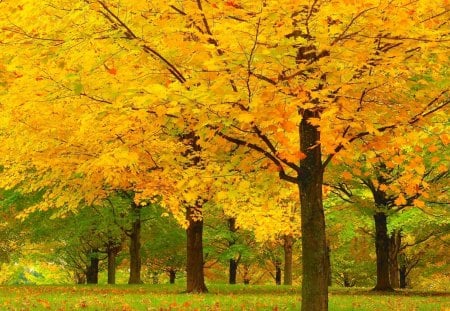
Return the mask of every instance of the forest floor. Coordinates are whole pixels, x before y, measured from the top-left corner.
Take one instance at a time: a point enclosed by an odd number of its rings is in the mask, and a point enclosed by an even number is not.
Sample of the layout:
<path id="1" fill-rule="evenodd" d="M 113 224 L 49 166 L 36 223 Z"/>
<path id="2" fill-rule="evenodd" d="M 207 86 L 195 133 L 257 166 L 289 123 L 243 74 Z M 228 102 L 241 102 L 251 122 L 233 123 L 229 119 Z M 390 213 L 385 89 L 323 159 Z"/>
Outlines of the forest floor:
<path id="1" fill-rule="evenodd" d="M 300 289 L 296 287 L 279 286 L 233 285 L 235 286 L 212 284 L 208 285 L 209 293 L 204 295 L 184 294 L 183 285 L 159 285 L 49 285 L 31 286 L 27 285 L 7 286 L 0 286 L 0 310 L 97 310 L 101 311 L 106 310 L 128 311 L 135 310 L 216 310 L 273 310 L 299 310 L 301 302 L 300 297 Z M 404 311 L 421 310 L 437 311 L 450 310 L 450 292 L 421 292 L 409 290 L 383 294 L 365 289 L 351 289 L 331 288 L 329 298 L 329 311 L 352 310 L 362 311 L 369 310 L 400 310 Z"/>

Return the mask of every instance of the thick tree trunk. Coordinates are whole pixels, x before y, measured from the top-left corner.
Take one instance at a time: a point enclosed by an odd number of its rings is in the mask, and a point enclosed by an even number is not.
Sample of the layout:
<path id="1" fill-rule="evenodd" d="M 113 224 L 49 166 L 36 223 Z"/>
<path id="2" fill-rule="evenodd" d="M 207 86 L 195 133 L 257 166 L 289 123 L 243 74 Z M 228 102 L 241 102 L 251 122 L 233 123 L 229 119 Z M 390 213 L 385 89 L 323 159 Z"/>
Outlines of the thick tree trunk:
<path id="1" fill-rule="evenodd" d="M 374 290 L 381 291 L 391 291 L 393 290 L 390 283 L 389 276 L 389 245 L 390 241 L 387 232 L 387 217 L 385 213 L 381 212 L 377 212 L 374 216 L 375 224 L 375 242 L 376 250 L 377 272 L 377 283 Z"/>
<path id="2" fill-rule="evenodd" d="M 141 253 L 140 255 L 141 247 L 141 207 L 133 202 L 131 206 L 131 211 L 133 216 L 133 220 L 130 235 L 129 233 L 130 241 L 129 247 L 130 259 L 130 272 L 128 284 L 139 284 L 143 283 L 141 279 Z"/>
<path id="3" fill-rule="evenodd" d="M 275 270 L 276 268 L 275 275 L 275 281 L 276 285 L 281 285 L 282 272 L 281 271 L 281 262 L 277 260 L 275 263 Z"/>
<path id="4" fill-rule="evenodd" d="M 175 284 L 176 276 L 176 271 L 174 269 L 170 269 L 169 272 L 169 283 L 171 284 Z"/>
<path id="5" fill-rule="evenodd" d="M 292 285 L 293 277 L 292 271 L 293 263 L 293 245 L 294 241 L 292 236 L 288 235 L 285 235 L 284 238 L 284 246 L 283 244 L 284 250 L 284 285 Z"/>
<path id="6" fill-rule="evenodd" d="M 98 284 L 99 263 L 98 253 L 98 249 L 92 249 L 89 255 L 90 259 L 89 260 L 89 264 L 86 270 L 86 280 L 87 284 Z"/>
<path id="7" fill-rule="evenodd" d="M 203 223 L 201 206 L 197 206 L 196 208 L 192 207 L 188 207 L 186 213 L 186 218 L 189 224 L 187 231 L 187 264 L 186 268 L 187 278 L 187 293 L 205 293 L 208 291 L 204 282 L 203 259 Z"/>
<path id="8" fill-rule="evenodd" d="M 323 172 L 320 144 L 320 134 L 319 129 L 309 123 L 311 118 L 319 118 L 320 114 L 318 111 L 304 110 L 302 120 L 300 124 L 300 151 L 307 156 L 300 161 L 300 168 L 299 183 L 301 210 L 302 252 L 303 275 L 302 286 L 302 311 L 323 311 L 328 309 L 328 267 L 326 257 L 326 247 L 325 221 L 322 198 Z"/>
<path id="9" fill-rule="evenodd" d="M 400 251 L 401 243 L 401 230 L 394 230 L 391 235 L 390 239 L 389 252 L 389 265 L 390 283 L 393 288 L 400 288 L 399 275 L 399 269 L 398 256 Z"/>
<path id="10" fill-rule="evenodd" d="M 236 259 L 234 258 L 230 258 L 229 261 L 229 284 L 236 284 L 237 273 L 238 263 Z M 230 248 L 231 247 L 236 243 L 234 236 L 233 236 L 237 229 L 236 228 L 236 219 L 234 218 L 229 218 L 228 221 L 228 226 L 232 236 L 228 242 Z"/>

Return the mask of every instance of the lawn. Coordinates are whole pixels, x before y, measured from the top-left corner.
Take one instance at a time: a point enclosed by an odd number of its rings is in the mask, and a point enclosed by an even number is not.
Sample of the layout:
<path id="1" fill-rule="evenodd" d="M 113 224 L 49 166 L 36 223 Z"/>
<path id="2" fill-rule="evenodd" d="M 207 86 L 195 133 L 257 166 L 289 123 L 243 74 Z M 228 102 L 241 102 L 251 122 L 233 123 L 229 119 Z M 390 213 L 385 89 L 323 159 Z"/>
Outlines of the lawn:
<path id="1" fill-rule="evenodd" d="M 300 289 L 296 287 L 275 286 L 209 285 L 210 293 L 205 295 L 184 294 L 182 285 L 150 285 L 134 286 L 122 285 L 108 286 L 104 285 L 50 286 L 0 286 L 0 310 L 118 310 L 122 311 L 135 310 L 300 310 Z M 450 292 L 445 293 L 404 291 L 390 294 L 381 295 L 365 289 L 332 289 L 330 295 L 329 310 L 403 310 L 407 311 L 416 310 L 450 310 Z"/>

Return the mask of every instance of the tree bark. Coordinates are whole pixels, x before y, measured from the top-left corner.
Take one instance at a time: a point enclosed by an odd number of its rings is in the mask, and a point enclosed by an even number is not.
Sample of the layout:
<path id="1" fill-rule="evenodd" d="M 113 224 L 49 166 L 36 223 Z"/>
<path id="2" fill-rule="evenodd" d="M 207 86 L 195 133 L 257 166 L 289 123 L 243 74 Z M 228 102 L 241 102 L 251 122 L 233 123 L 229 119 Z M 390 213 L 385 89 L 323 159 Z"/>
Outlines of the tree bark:
<path id="1" fill-rule="evenodd" d="M 389 251 L 389 265 L 390 283 L 393 288 L 400 288 L 399 275 L 399 269 L 398 256 L 400 251 L 401 243 L 401 230 L 394 230 L 391 234 L 390 240 Z"/>
<path id="2" fill-rule="evenodd" d="M 86 280 L 87 284 L 98 284 L 99 261 L 98 254 L 98 249 L 92 249 L 89 255 L 90 259 L 89 260 L 89 264 L 86 270 Z"/>
<path id="3" fill-rule="evenodd" d="M 131 205 L 131 210 L 133 217 L 131 231 L 129 235 L 130 239 L 129 249 L 130 257 L 130 272 L 128 284 L 139 284 L 143 283 L 141 279 L 141 256 L 140 252 L 141 248 L 141 207 L 133 202 Z"/>
<path id="4" fill-rule="evenodd" d="M 234 258 L 230 258 L 229 261 L 229 284 L 236 284 L 237 273 L 238 263 L 236 259 Z M 236 219 L 234 218 L 229 218 L 228 221 L 228 226 L 232 236 L 228 242 L 229 246 L 229 247 L 233 246 L 236 242 L 233 236 L 237 229 L 236 228 Z"/>
<path id="5" fill-rule="evenodd" d="M 283 244 L 284 252 L 284 285 L 292 285 L 293 277 L 292 269 L 293 267 L 293 237 L 290 235 L 285 235 L 284 238 L 284 246 Z"/>
<path id="6" fill-rule="evenodd" d="M 171 284 L 175 284 L 176 276 L 176 271 L 174 269 L 170 269 L 169 272 L 169 283 Z"/>
<path id="7" fill-rule="evenodd" d="M 281 268 L 281 262 L 277 260 L 275 263 L 275 267 L 276 271 L 275 276 L 275 281 L 276 285 L 281 285 L 281 275 L 282 277 Z"/>
<path id="8" fill-rule="evenodd" d="M 187 293 L 204 293 L 208 292 L 207 288 L 204 281 L 203 260 L 203 228 L 202 209 L 201 205 L 196 207 L 187 207 L 186 212 L 186 216 L 189 226 L 186 231 L 187 233 L 187 263 L 186 267 L 187 279 Z"/>
<path id="9" fill-rule="evenodd" d="M 377 272 L 377 283 L 374 290 L 379 291 L 392 291 L 393 289 L 391 286 L 389 278 L 389 245 L 390 241 L 387 232 L 387 215 L 383 212 L 378 212 L 374 215 L 375 225 L 375 242 L 376 250 Z"/>
<path id="10" fill-rule="evenodd" d="M 321 114 L 317 111 L 309 110 L 304 110 L 302 119 L 299 127 L 300 133 L 300 151 L 307 156 L 300 161 L 300 171 L 298 184 L 300 192 L 301 214 L 302 248 L 302 261 L 303 269 L 302 292 L 302 311 L 321 311 L 328 310 L 328 269 L 326 257 L 326 247 L 325 222 L 322 198 L 323 172 L 320 144 L 320 134 L 319 129 L 309 123 L 311 118 L 319 118 Z"/>

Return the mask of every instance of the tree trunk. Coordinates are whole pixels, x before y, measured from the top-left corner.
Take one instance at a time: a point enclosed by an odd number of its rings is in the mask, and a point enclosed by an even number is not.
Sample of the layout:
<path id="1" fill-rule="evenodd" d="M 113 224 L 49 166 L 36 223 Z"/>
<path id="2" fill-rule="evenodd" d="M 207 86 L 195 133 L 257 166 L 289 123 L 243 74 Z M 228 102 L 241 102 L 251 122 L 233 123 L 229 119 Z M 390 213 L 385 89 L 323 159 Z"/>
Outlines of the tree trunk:
<path id="1" fill-rule="evenodd" d="M 176 276 L 176 271 L 174 269 L 170 269 L 169 272 L 169 283 L 171 284 L 175 284 Z"/>
<path id="2" fill-rule="evenodd" d="M 130 272 L 128 284 L 139 284 L 143 283 L 141 279 L 141 256 L 140 252 L 141 246 L 141 207 L 133 202 L 131 205 L 131 210 L 133 218 L 131 231 L 129 235 L 130 239 L 129 249 L 130 257 Z"/>
<path id="3" fill-rule="evenodd" d="M 232 259 L 229 260 L 229 284 L 236 284 L 237 272 L 238 265 L 236 260 L 232 258 Z"/>
<path id="4" fill-rule="evenodd" d="M 187 279 L 187 293 L 205 293 L 208 291 L 204 282 L 203 259 L 203 223 L 201 205 L 196 207 L 187 207 L 186 214 L 186 218 L 190 226 L 186 229 L 187 235 L 187 263 L 186 267 Z"/>
<path id="5" fill-rule="evenodd" d="M 281 269 L 281 262 L 277 260 L 275 263 L 275 270 L 276 268 L 275 279 L 276 285 L 281 285 L 281 274 L 282 276 Z"/>
<path id="6" fill-rule="evenodd" d="M 407 267 L 403 265 L 401 265 L 399 271 L 399 285 L 401 289 L 405 289 L 407 286 Z"/>
<path id="7" fill-rule="evenodd" d="M 87 284 L 98 284 L 99 261 L 98 254 L 98 249 L 92 249 L 89 255 L 90 259 L 89 260 L 89 264 L 86 271 L 86 280 Z"/>
<path id="8" fill-rule="evenodd" d="M 392 287 L 394 288 L 398 288 L 400 287 L 399 278 L 399 269 L 398 256 L 400 251 L 401 243 L 401 231 L 399 230 L 394 230 L 391 235 L 390 239 L 389 252 L 389 266 L 390 282 Z"/>
<path id="9" fill-rule="evenodd" d="M 323 172 L 320 144 L 320 133 L 317 128 L 309 123 L 311 118 L 320 118 L 319 111 L 304 110 L 302 120 L 299 127 L 300 133 L 300 151 L 307 156 L 300 161 L 300 169 L 298 186 L 300 191 L 301 215 L 302 249 L 303 278 L 302 283 L 302 311 L 323 311 L 328 309 L 328 267 L 326 257 L 326 245 L 325 222 L 322 198 Z"/>
<path id="10" fill-rule="evenodd" d="M 387 217 L 385 213 L 381 212 L 377 212 L 374 216 L 375 224 L 375 232 L 376 230 L 375 239 L 376 250 L 377 272 L 377 283 L 374 290 L 381 291 L 391 291 L 393 290 L 390 283 L 389 276 L 389 245 L 390 241 L 387 232 Z"/>
<path id="11" fill-rule="evenodd" d="M 108 247 L 107 251 L 108 269 L 107 283 L 110 284 L 115 284 L 116 278 L 116 253 L 114 249 L 109 247 Z"/>
<path id="12" fill-rule="evenodd" d="M 232 258 L 230 258 L 229 263 L 229 284 L 236 284 L 237 273 L 238 263 L 236 259 Z M 234 238 L 234 234 L 236 231 L 236 219 L 234 218 L 229 218 L 228 220 L 228 224 L 229 230 L 231 233 L 231 237 L 229 241 L 228 240 L 229 247 L 232 247 L 236 242 Z"/>
<path id="13" fill-rule="evenodd" d="M 290 235 L 285 235 L 284 238 L 284 246 L 283 244 L 284 250 L 284 285 L 292 285 L 293 277 L 292 271 L 293 265 L 293 237 Z"/>
<path id="14" fill-rule="evenodd" d="M 244 272 L 243 273 L 243 283 L 246 285 L 250 284 L 250 280 L 249 265 L 246 265 L 246 263 L 243 267 Z"/>

